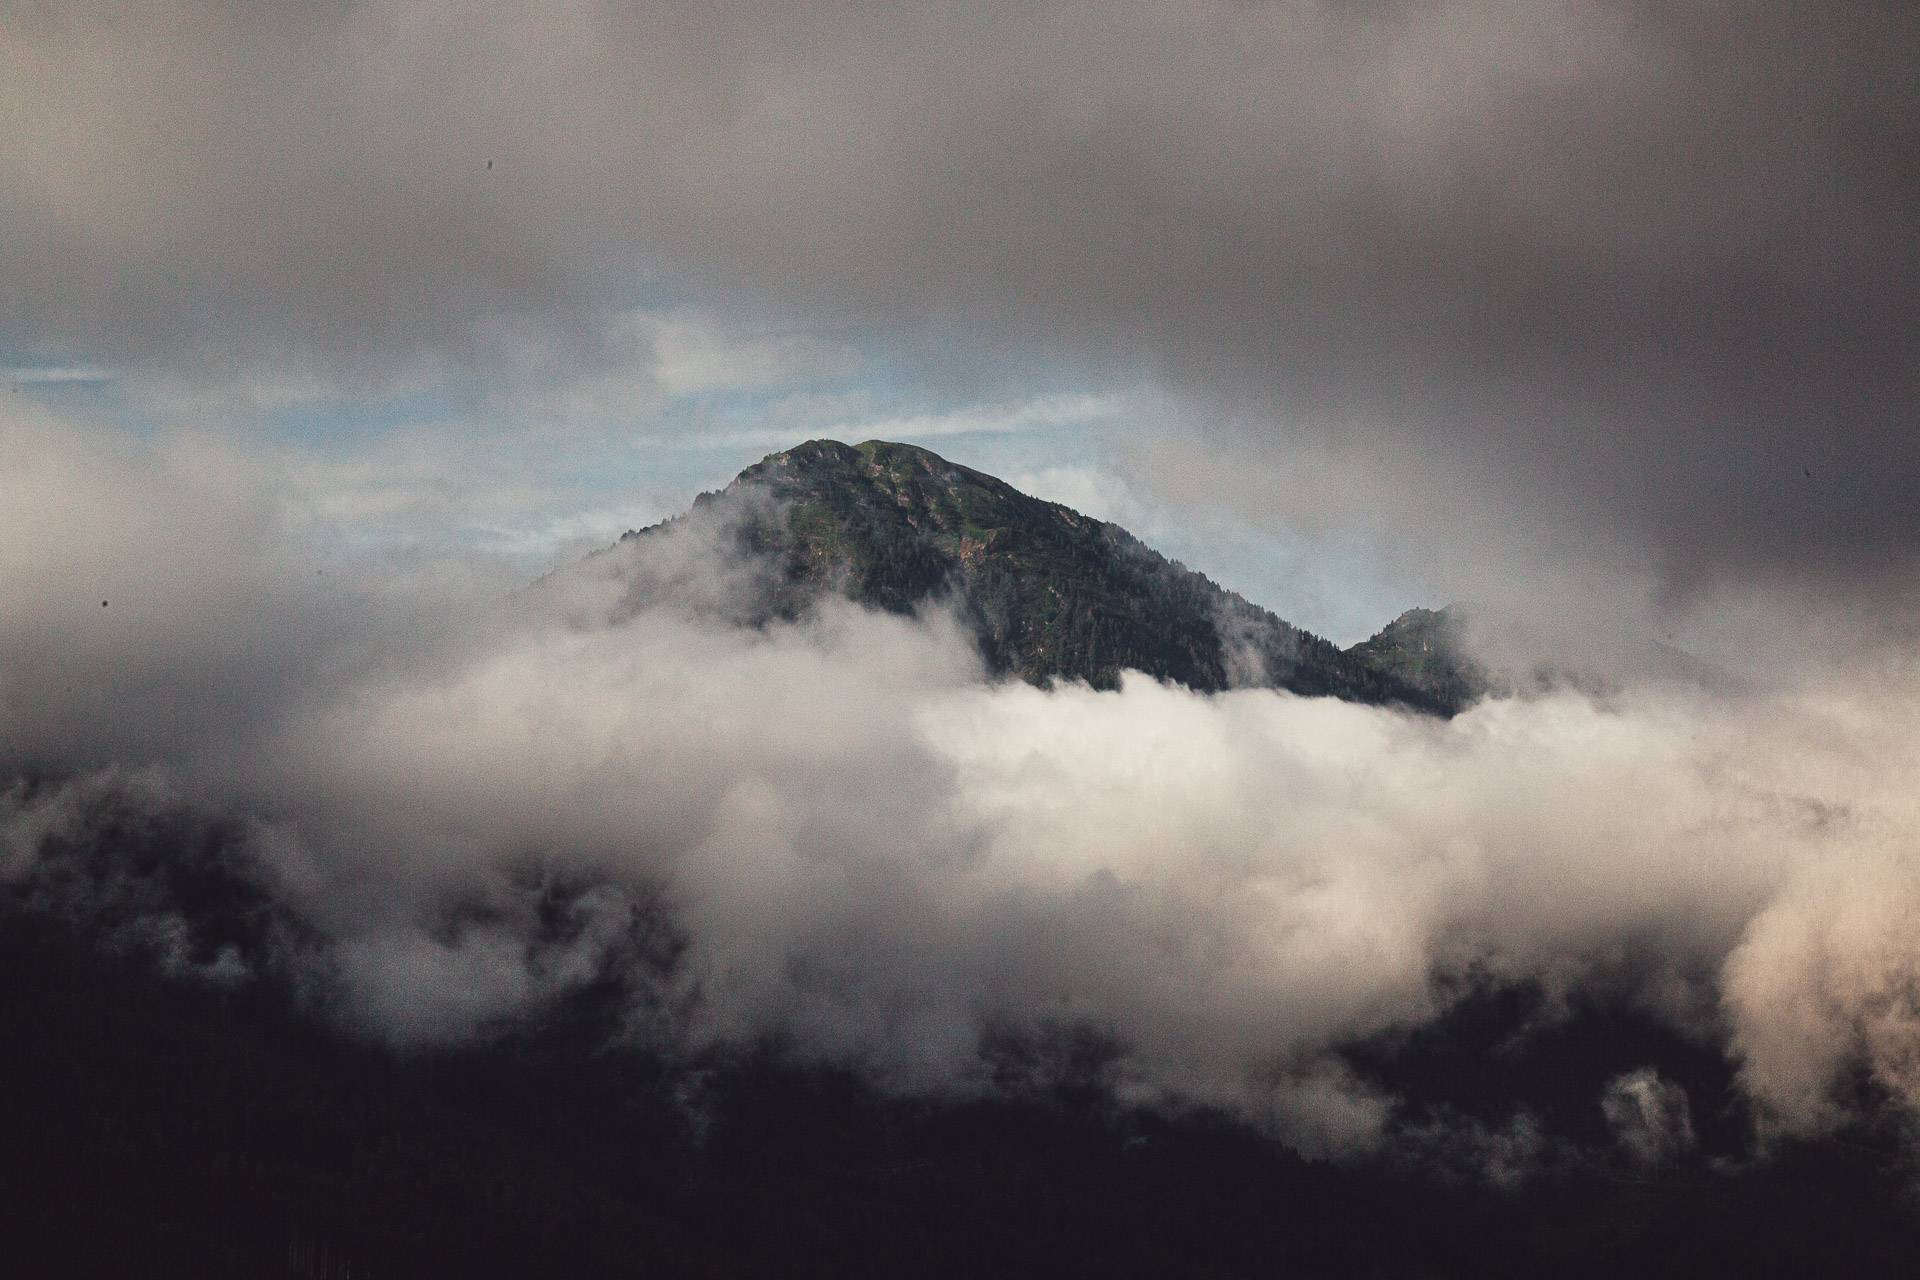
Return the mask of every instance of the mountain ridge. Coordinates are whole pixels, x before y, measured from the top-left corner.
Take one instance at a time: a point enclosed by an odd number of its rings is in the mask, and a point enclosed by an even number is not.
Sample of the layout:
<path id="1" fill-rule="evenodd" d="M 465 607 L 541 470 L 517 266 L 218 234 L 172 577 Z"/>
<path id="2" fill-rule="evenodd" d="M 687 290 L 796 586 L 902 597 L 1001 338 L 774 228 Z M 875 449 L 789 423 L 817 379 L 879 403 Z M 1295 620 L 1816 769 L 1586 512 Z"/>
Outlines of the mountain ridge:
<path id="1" fill-rule="evenodd" d="M 641 554 L 688 518 L 714 522 L 737 549 L 763 559 L 769 567 L 746 588 L 743 621 L 794 617 L 829 592 L 893 613 L 908 613 L 942 600 L 950 600 L 971 631 L 991 674 L 1037 683 L 1071 679 L 1110 689 L 1128 668 L 1204 692 L 1259 686 L 1451 715 L 1466 704 L 1465 685 L 1435 667 L 1395 667 L 1362 644 L 1344 650 L 1154 550 L 1122 527 L 1022 492 L 1000 479 L 913 445 L 871 439 L 856 445 L 816 438 L 748 465 L 722 490 L 699 495 L 688 514 L 624 535 L 619 544 Z"/>

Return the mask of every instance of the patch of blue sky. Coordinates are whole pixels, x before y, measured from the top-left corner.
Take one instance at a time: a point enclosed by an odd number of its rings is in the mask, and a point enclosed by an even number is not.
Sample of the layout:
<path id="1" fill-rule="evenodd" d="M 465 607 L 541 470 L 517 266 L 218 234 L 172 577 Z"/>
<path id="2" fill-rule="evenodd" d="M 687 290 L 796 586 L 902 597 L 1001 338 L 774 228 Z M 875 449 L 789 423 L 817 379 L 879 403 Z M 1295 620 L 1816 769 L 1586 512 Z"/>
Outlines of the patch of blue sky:
<path id="1" fill-rule="evenodd" d="M 95 421 L 140 437 L 151 433 L 154 424 L 138 405 L 120 393 L 121 374 L 117 369 L 79 354 L 36 348 L 24 348 L 0 342 L 0 394 L 17 401 L 28 401 L 77 422 Z"/>
<path id="2" fill-rule="evenodd" d="M 116 380 L 120 372 L 109 364 L 92 358 L 88 354 L 40 344 L 24 344 L 0 338 L 0 383 L 13 391 L 44 396 L 73 392 L 84 393 L 96 392 Z"/>
<path id="3" fill-rule="evenodd" d="M 330 396 L 267 407 L 260 411 L 260 424 L 287 442 L 327 452 L 348 452 L 371 445 L 409 427 L 455 420 L 464 412 L 462 403 L 449 387 L 442 386 L 399 394 L 365 398 Z"/>

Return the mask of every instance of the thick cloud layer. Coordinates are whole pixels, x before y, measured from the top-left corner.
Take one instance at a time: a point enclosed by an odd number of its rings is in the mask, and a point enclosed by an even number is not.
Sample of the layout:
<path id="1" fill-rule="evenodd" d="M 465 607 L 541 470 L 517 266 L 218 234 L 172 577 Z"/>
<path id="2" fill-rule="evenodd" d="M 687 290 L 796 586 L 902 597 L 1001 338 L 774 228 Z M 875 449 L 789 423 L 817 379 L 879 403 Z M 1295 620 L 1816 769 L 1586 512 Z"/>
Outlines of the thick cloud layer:
<path id="1" fill-rule="evenodd" d="M 325 6 L 158 0 L 143 5 L 11 3 L 0 10 L 1 334 L 186 382 L 231 376 L 260 400 L 439 385 L 489 397 L 500 378 L 595 385 L 637 357 L 610 316 L 644 287 L 927 343 L 916 376 L 964 385 L 1031 361 L 1155 374 L 1184 408 L 1132 437 L 1141 475 L 1192 501 L 1230 497 L 1291 529 L 1372 536 L 1416 586 L 1519 603 L 1515 574 L 1559 609 L 1650 600 L 1657 611 L 1755 585 L 1847 609 L 1871 589 L 1882 620 L 1913 622 L 1915 325 L 1915 19 L 1910 5 L 1417 3 L 833 5 L 454 4 L 408 0 Z"/>
<path id="2" fill-rule="evenodd" d="M 1909 661 L 1742 697 L 1626 689 L 1601 702 L 1572 693 L 1488 702 L 1451 721 L 1256 690 L 1204 697 L 1135 677 L 1116 692 L 986 685 L 958 628 L 829 606 L 802 623 L 743 629 L 669 590 L 633 614 L 628 545 L 530 591 L 451 587 L 423 596 L 408 572 L 301 551 L 314 531 L 247 459 L 188 440 L 111 441 L 42 418 L 5 426 L 12 501 L 0 509 L 0 729 L 8 770 L 76 781 L 0 792 L 5 879 L 73 912 L 86 905 L 45 885 L 102 803 L 235 814 L 244 867 L 299 924 L 270 935 L 357 1022 L 404 1040 L 459 1037 L 533 1009 L 614 964 L 634 977 L 633 1033 L 684 1049 L 775 1035 L 804 1055 L 859 1064 L 892 1088 L 982 1087 L 995 1043 L 1102 1047 L 1104 1077 L 1134 1100 L 1197 1099 L 1236 1107 L 1310 1150 L 1355 1150 L 1379 1141 L 1395 1103 L 1343 1066 L 1339 1046 L 1436 1018 L 1465 974 L 1531 979 L 1560 994 L 1603 980 L 1687 1034 L 1726 1046 L 1768 1131 L 1815 1132 L 1842 1119 L 1861 1078 L 1920 1116 L 1915 741 L 1920 682 Z M 1692 1143 L 1685 1092 L 1651 1072 L 1620 1078 L 1593 1100 L 1637 1160 L 1670 1159 Z M 178 944 L 175 966 L 242 973 L 271 958 Z M 716 555 L 690 521 L 671 578 Z"/>

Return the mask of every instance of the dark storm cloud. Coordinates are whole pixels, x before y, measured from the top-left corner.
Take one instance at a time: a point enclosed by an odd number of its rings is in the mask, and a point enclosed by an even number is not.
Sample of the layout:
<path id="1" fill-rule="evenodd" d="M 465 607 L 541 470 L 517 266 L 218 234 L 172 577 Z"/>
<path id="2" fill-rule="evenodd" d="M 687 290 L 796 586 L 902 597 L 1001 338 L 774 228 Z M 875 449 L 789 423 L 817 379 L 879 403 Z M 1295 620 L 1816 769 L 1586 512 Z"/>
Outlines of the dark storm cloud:
<path id="1" fill-rule="evenodd" d="M 1521 566 L 1595 556 L 1605 572 L 1644 572 L 1676 599 L 1734 580 L 1857 586 L 1907 570 L 1920 537 L 1914 431 L 1915 19 L 1905 6 L 1555 4 L 1460 0 L 1429 4 L 482 5 L 376 0 L 358 4 L 11 5 L 5 10 L 0 283 L 7 336 L 197 377 L 207 367 L 346 387 L 432 376 L 480 379 L 529 322 L 555 378 L 609 362 L 603 319 L 648 280 L 715 302 L 967 338 L 953 362 L 971 371 L 1029 358 L 1153 370 L 1189 402 L 1190 491 L 1250 475 L 1278 520 L 1344 529 L 1363 522 L 1461 561 L 1497 542 Z"/>

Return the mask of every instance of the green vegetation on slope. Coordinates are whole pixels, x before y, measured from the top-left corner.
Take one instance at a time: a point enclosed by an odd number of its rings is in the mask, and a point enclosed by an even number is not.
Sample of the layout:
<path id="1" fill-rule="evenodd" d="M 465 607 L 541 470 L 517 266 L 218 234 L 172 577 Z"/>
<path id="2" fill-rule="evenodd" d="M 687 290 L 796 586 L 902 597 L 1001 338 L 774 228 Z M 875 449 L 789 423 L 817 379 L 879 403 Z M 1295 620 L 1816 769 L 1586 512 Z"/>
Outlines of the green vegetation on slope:
<path id="1" fill-rule="evenodd" d="M 1489 674 L 1465 655 L 1465 621 L 1457 608 L 1449 607 L 1437 611 L 1421 608 L 1409 609 L 1376 634 L 1347 651 L 1373 668 L 1425 693 L 1441 704 L 1456 710 L 1487 694 L 1492 684 Z"/>
<path id="2" fill-rule="evenodd" d="M 790 615 L 819 593 L 833 590 L 872 607 L 903 613 L 948 598 L 970 622 L 990 670 L 1037 683 L 1063 678 L 1112 689 L 1122 670 L 1133 669 L 1206 692 L 1254 685 L 1450 713 L 1459 703 L 1293 625 L 1145 546 L 1124 529 L 1020 492 L 999 479 L 953 463 L 919 447 L 876 441 L 853 446 L 815 439 L 750 466 L 723 491 L 699 500 L 709 514 L 732 512 L 742 546 L 778 560 L 777 589 L 764 612 Z"/>

